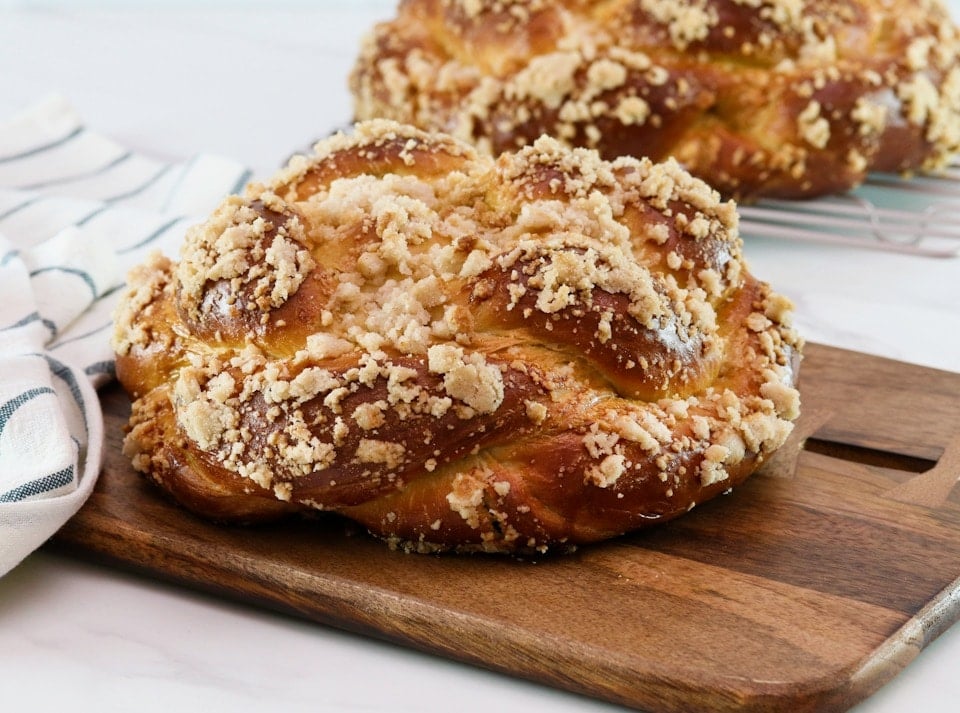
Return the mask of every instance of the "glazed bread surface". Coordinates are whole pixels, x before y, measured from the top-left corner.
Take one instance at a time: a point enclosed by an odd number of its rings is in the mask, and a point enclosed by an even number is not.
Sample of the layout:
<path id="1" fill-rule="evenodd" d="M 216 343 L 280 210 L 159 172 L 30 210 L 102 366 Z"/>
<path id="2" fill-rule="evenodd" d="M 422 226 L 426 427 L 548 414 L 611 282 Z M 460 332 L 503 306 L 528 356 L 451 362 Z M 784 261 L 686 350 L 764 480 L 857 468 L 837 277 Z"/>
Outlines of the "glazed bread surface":
<path id="1" fill-rule="evenodd" d="M 957 30 L 941 0 L 557 0 L 402 0 L 395 19 L 378 25 L 366 40 L 350 79 L 357 119 L 385 117 L 452 134 L 495 154 L 519 148 L 546 133 L 570 145 L 597 148 L 607 160 L 623 154 L 662 160 L 670 156 L 725 195 L 743 200 L 766 196 L 800 198 L 843 191 L 859 185 L 869 171 L 909 172 L 942 168 L 960 146 L 960 73 Z"/>
<path id="2" fill-rule="evenodd" d="M 309 510 L 336 511 L 397 546 L 418 550 L 544 551 L 608 538 L 678 516 L 743 481 L 785 440 L 800 409 L 795 382 L 801 344 L 790 324 L 790 303 L 750 274 L 742 259 L 735 207 L 674 163 L 623 158 L 607 163 L 594 152 L 546 139 L 494 159 L 453 138 L 378 119 L 320 143 L 312 157 L 297 157 L 273 180 L 226 199 L 207 221 L 189 230 L 178 263 L 158 255 L 134 271 L 116 315 L 117 374 L 134 401 L 125 450 L 135 466 L 185 507 L 217 521 L 257 522 Z"/>

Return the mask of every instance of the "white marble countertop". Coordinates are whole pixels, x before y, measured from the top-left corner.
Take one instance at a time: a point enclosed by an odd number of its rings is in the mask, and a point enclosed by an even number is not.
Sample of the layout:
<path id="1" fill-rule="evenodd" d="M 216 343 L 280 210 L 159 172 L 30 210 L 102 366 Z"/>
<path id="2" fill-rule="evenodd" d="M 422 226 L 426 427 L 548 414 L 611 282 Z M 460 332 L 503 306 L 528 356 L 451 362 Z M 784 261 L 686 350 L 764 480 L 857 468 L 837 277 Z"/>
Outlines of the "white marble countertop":
<path id="1" fill-rule="evenodd" d="M 613 706 L 72 559 L 41 550 L 0 580 L 0 699 L 8 710 L 258 711 L 478 712 L 618 710 Z M 0 117 L 9 116 L 55 91 L 66 95 L 92 128 L 132 147 L 167 158 L 184 158 L 198 152 L 214 152 L 246 162 L 261 176 L 270 173 L 291 153 L 349 119 L 351 108 L 344 80 L 363 32 L 375 19 L 391 14 L 392 0 L 359 2 L 267 3 L 133 3 L 0 2 Z M 746 251 L 753 271 L 796 301 L 798 326 L 808 339 L 960 373 L 960 259 L 939 260 L 778 241 L 750 241 Z M 935 713 L 955 711 L 959 697 L 960 627 L 954 627 L 930 646 L 897 678 L 855 709 L 859 713 L 892 713 L 909 709 Z"/>

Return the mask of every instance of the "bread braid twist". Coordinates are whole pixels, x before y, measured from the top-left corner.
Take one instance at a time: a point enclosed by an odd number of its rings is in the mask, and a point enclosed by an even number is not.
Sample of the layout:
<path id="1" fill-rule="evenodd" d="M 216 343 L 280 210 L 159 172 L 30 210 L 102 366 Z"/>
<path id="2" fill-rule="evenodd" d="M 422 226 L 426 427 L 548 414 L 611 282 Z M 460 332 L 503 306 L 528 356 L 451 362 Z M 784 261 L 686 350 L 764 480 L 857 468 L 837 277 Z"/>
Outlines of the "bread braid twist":
<path id="1" fill-rule="evenodd" d="M 572 145 L 596 148 L 607 159 L 626 154 L 660 160 L 672 156 L 727 197 L 806 197 L 846 190 L 861 183 L 868 171 L 903 172 L 942 167 L 960 147 L 960 36 L 941 0 L 609 0 L 604 2 L 523 0 L 403 0 L 395 19 L 378 25 L 365 42 L 351 77 L 357 119 L 384 117 L 450 133 L 495 154 L 529 144 L 545 133 Z"/>
<path id="2" fill-rule="evenodd" d="M 743 481 L 787 437 L 800 404 L 794 382 L 801 341 L 789 326 L 790 304 L 751 276 L 743 264 L 735 208 L 675 164 L 625 158 L 608 163 L 586 149 L 569 150 L 550 138 L 493 159 L 450 137 L 374 120 L 318 144 L 316 156 L 295 158 L 274 180 L 227 199 L 207 221 L 189 231 L 178 264 L 159 256 L 131 273 L 130 286 L 117 312 L 115 340 L 118 378 L 135 400 L 125 449 L 139 469 L 189 509 L 219 520 L 256 521 L 310 509 L 336 511 L 394 543 L 420 550 L 526 551 L 600 540 L 676 516 Z"/>

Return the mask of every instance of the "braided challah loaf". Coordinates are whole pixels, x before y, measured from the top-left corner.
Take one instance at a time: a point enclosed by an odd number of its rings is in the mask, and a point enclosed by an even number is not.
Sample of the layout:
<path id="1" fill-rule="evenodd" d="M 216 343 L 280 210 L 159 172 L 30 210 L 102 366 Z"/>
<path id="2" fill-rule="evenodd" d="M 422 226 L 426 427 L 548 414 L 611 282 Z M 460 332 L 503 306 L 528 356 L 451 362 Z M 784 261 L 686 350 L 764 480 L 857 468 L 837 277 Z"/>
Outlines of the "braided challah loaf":
<path id="1" fill-rule="evenodd" d="M 189 509 L 218 520 L 255 521 L 310 509 L 337 511 L 394 544 L 420 550 L 542 551 L 551 546 L 596 541 L 677 516 L 741 482 L 787 437 L 800 405 L 794 384 L 801 342 L 789 325 L 790 304 L 748 273 L 742 261 L 735 208 L 675 164 L 623 158 L 609 164 L 587 149 L 568 150 L 549 138 L 495 160 L 454 139 L 386 121 L 372 121 L 320 143 L 313 158 L 296 157 L 274 180 L 227 199 L 205 223 L 189 230 L 179 264 L 158 256 L 134 271 L 118 312 L 114 342 L 119 379 L 135 400 L 125 449 L 137 467 Z"/>
<path id="2" fill-rule="evenodd" d="M 727 197 L 805 197 L 846 190 L 859 184 L 869 170 L 903 172 L 941 167 L 960 146 L 960 71 L 958 31 L 939 0 L 558 0 L 402 0 L 395 20 L 378 25 L 364 44 L 351 77 L 357 119 L 384 117 L 450 133 L 494 153 L 515 149 L 546 134 L 570 144 L 598 149 L 605 159 L 627 154 L 659 161 L 671 156 Z"/>

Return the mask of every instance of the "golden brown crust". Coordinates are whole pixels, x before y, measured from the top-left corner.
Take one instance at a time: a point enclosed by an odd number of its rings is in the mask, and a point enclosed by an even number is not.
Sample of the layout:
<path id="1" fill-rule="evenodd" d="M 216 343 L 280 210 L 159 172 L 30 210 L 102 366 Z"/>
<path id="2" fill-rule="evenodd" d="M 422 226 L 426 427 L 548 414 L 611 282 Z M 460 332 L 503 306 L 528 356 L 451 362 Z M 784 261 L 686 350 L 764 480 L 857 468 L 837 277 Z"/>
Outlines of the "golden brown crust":
<path id="1" fill-rule="evenodd" d="M 674 164 L 622 158 L 610 164 L 586 149 L 569 150 L 550 138 L 492 160 L 469 145 L 387 121 L 373 121 L 320 143 L 313 158 L 298 157 L 268 185 L 252 185 L 189 232 L 178 263 L 158 256 L 132 273 L 129 290 L 118 308 L 114 340 L 118 377 L 135 400 L 125 449 L 135 465 L 186 507 L 219 520 L 256 521 L 310 509 L 337 511 L 393 542 L 416 549 L 536 550 L 603 539 L 676 516 L 741 482 L 787 437 L 800 404 L 794 384 L 800 341 L 789 325 L 789 303 L 749 274 L 743 265 L 734 207 Z"/>
<path id="2" fill-rule="evenodd" d="M 495 153 L 516 149 L 546 133 L 572 145 L 597 148 L 606 159 L 622 155 L 647 156 L 657 162 L 671 155 L 726 196 L 744 199 L 762 196 L 805 197 L 846 190 L 861 183 L 868 171 L 909 171 L 942 167 L 960 147 L 960 68 L 957 31 L 941 0 L 610 0 L 605 2 L 522 0 L 402 0 L 396 19 L 377 26 L 365 43 L 351 77 L 357 119 L 384 117 L 450 133 Z"/>

